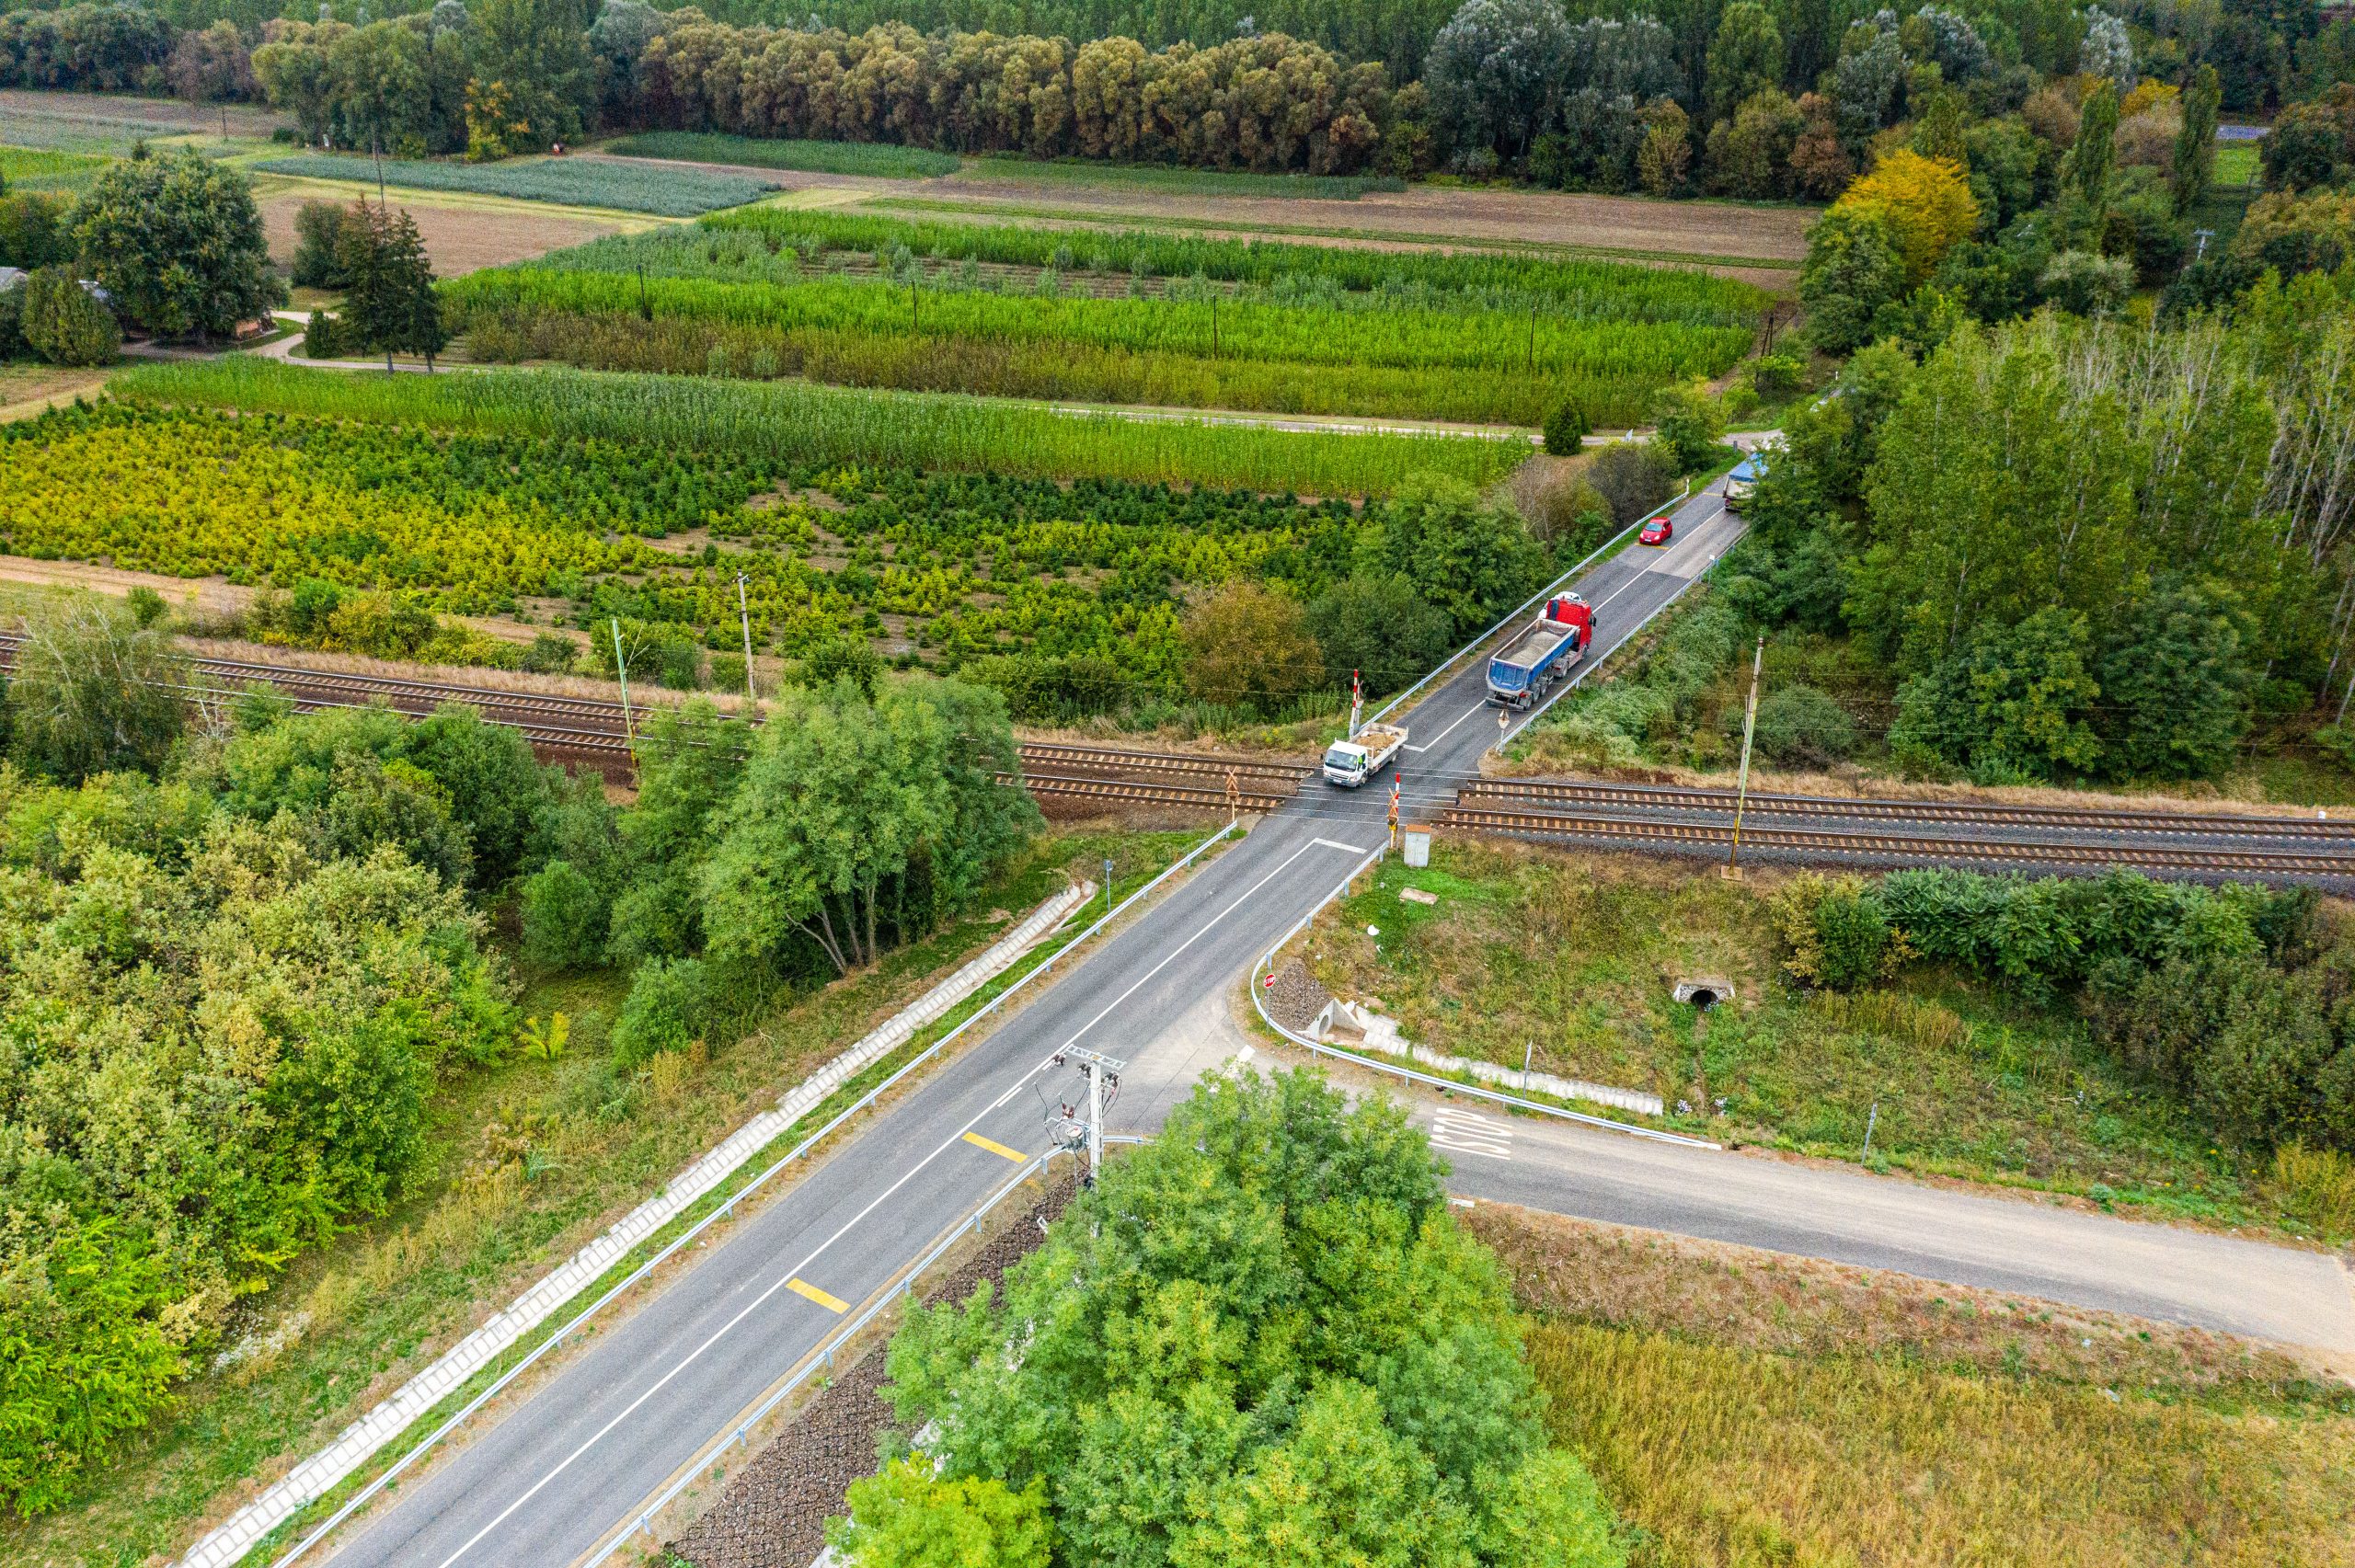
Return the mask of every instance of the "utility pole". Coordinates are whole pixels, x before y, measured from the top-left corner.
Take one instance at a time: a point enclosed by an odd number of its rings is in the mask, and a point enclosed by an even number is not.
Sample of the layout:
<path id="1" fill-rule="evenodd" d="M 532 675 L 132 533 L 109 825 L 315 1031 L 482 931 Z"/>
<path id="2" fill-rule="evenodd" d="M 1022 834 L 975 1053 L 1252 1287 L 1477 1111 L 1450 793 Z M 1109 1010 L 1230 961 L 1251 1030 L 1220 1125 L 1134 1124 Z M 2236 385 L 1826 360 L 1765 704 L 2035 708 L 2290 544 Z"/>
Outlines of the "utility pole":
<path id="1" fill-rule="evenodd" d="M 617 616 L 610 621 L 625 719 L 626 738 L 634 744 L 634 725 L 632 721 L 626 682 L 626 660 L 619 634 Z"/>
<path id="2" fill-rule="evenodd" d="M 1218 357 L 1218 294 L 1214 290 L 1210 298 L 1211 337 L 1212 340 L 1211 352 L 1212 358 Z"/>
<path id="3" fill-rule="evenodd" d="M 2195 258 L 2195 264 L 2204 259 L 2205 251 L 2210 240 L 2213 235 L 2214 231 L 2208 229 L 2200 229 L 2194 232 L 2198 242 L 2198 248 Z"/>
<path id="4" fill-rule="evenodd" d="M 1104 862 L 1104 883 L 1107 903 L 1106 914 L 1108 918 L 1112 911 L 1113 902 L 1114 862 L 1112 857 L 1108 855 Z"/>
<path id="5" fill-rule="evenodd" d="M 1086 1150 L 1088 1170 L 1083 1185 L 1092 1186 L 1102 1166 L 1105 1115 L 1118 1093 L 1120 1073 L 1126 1070 L 1127 1062 L 1075 1045 L 1057 1053 L 1051 1062 L 1058 1067 L 1074 1063 L 1089 1082 L 1086 1123 L 1078 1125 L 1077 1107 L 1063 1104 L 1055 1140 L 1064 1147 Z"/>
<path id="6" fill-rule="evenodd" d="M 1527 361 L 1528 373 L 1534 375 L 1534 343 L 1538 316 L 1538 307 L 1534 302 L 1531 308 L 1528 338 Z"/>
<path id="7" fill-rule="evenodd" d="M 740 618 L 742 629 L 747 699 L 757 706 L 758 700 L 754 683 L 752 661 L 752 649 L 749 628 L 749 615 L 746 593 L 746 575 L 741 568 L 736 576 L 740 602 Z"/>
<path id="8" fill-rule="evenodd" d="M 372 153 L 379 183 L 380 211 L 388 211 L 388 200 L 385 194 L 385 187 L 382 166 L 380 129 L 372 125 Z"/>
<path id="9" fill-rule="evenodd" d="M 1763 637 L 1758 637 L 1754 654 L 1752 676 L 1747 701 L 1742 750 L 1739 771 L 1737 806 L 1728 863 L 1721 874 L 1728 880 L 1741 880 L 1741 872 L 1739 864 L 1739 842 L 1746 799 L 1747 781 L 1752 753 L 1760 679 L 1763 667 Z"/>

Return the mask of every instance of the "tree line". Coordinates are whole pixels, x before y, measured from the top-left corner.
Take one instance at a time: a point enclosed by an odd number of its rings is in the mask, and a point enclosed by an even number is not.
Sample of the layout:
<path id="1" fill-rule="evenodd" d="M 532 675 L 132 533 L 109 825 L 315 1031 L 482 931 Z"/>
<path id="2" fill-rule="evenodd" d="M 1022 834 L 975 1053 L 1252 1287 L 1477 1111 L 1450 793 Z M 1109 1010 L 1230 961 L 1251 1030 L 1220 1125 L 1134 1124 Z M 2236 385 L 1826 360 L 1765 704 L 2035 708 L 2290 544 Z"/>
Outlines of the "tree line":
<path id="1" fill-rule="evenodd" d="M 2168 1 L 2080 10 L 2054 0 L 1856 13 L 1817 0 L 1690 0 L 1632 8 L 1543 0 L 1466 0 L 1445 14 L 1407 0 L 1395 9 L 1300 4 L 1208 32 L 1188 13 L 1056 6 L 852 4 L 774 17 L 757 4 L 660 12 L 637 0 L 440 0 L 431 8 L 383 18 L 247 17 L 181 30 L 132 6 L 89 4 L 0 18 L 0 83 L 174 90 L 199 101 L 258 95 L 294 115 L 302 137 L 338 146 L 491 157 L 543 148 L 602 129 L 662 128 L 904 143 L 949 150 L 1331 172 L 1511 174 L 1545 186 L 1675 194 L 1829 200 L 1910 123 L 2061 115 L 2030 100 L 2076 78 L 2189 84 L 2211 70 L 2221 109 L 2253 113 L 2317 97 L 2355 75 L 2355 19 L 2214 12 Z"/>
<path id="2" fill-rule="evenodd" d="M 57 594 L 15 623 L 24 641 L 0 698 L 0 1503 L 27 1516 L 63 1505 L 121 1434 L 149 1424 L 223 1342 L 237 1307 L 308 1251 L 389 1207 L 432 1163 L 423 1147 L 426 1100 L 437 1086 L 515 1051 L 553 1048 L 518 1018 L 510 958 L 493 936 L 493 910 L 520 909 L 524 961 L 560 967 L 620 963 L 634 972 L 603 1072 L 608 1097 L 624 1103 L 649 1057 L 730 1035 L 777 998 L 867 963 L 961 908 L 1039 827 L 1028 795 L 996 781 L 1017 765 L 1003 708 L 990 692 L 948 681 L 886 681 L 855 658 L 822 690 L 788 690 L 756 740 L 705 707 L 662 716 L 641 739 L 641 800 L 617 811 L 595 777 L 574 779 L 534 760 L 523 737 L 454 704 L 419 721 L 377 706 L 301 715 L 268 690 L 203 695 L 171 641 L 166 603 L 144 589 L 125 604 Z"/>
<path id="3" fill-rule="evenodd" d="M 2343 722 L 2355 692 L 2355 272 L 2266 280 L 2234 305 L 2155 329 L 2045 314 L 1990 328 L 1967 321 L 1919 359 L 1895 340 L 1857 351 L 1823 400 L 1787 419 L 1788 450 L 1770 466 L 1752 510 L 1761 548 L 1729 581 L 1729 593 L 1758 621 L 1861 638 L 1897 683 L 1890 751 L 1909 770 L 1986 783 L 2215 778 L 2235 763 L 2255 726 L 2305 715 Z"/>

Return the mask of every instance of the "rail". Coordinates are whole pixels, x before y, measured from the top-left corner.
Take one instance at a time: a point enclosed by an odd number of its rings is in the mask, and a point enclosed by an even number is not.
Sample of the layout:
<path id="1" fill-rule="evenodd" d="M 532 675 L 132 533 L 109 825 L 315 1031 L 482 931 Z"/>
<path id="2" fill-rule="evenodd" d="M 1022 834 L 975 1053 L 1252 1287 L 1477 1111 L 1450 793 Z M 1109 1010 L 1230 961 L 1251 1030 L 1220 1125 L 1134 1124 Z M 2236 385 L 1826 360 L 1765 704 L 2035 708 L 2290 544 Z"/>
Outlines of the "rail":
<path id="1" fill-rule="evenodd" d="M 2131 868 L 2197 873 L 2233 873 L 2355 879 L 2355 855 L 2254 850 L 2216 850 L 2022 840 L 1970 840 L 1930 836 L 1744 827 L 1742 846 L 1809 858 L 1833 856 L 1927 861 L 1948 864 L 1973 861 L 2021 864 Z M 1730 843 L 1731 829 L 1728 826 L 1635 820 L 1590 813 L 1520 811 L 1457 806 L 1445 808 L 1435 820 L 1439 826 L 1513 835 L 1626 841 L 1719 849 Z"/>
<path id="2" fill-rule="evenodd" d="M 1427 1073 L 1403 1065 L 1349 1051 L 1292 1030 L 1274 1019 L 1266 1006 L 1261 975 L 1271 970 L 1278 952 L 1361 876 L 1385 860 L 1389 849 L 1386 843 L 1369 853 L 1266 950 L 1251 969 L 1248 984 L 1260 1022 L 1280 1036 L 1311 1052 L 1432 1088 L 1581 1125 L 1671 1145 L 1715 1150 L 1722 1147 L 1715 1142 L 1660 1129 L 1645 1127 Z"/>
<path id="3" fill-rule="evenodd" d="M 745 1443 L 752 1430 L 821 1368 L 831 1376 L 837 1353 L 890 1307 L 913 1293 L 920 1276 L 964 1238 L 975 1232 L 997 1206 L 1043 1172 L 1059 1156 L 1074 1152 L 1061 1147 L 1033 1158 L 1017 1175 L 941 1237 L 926 1253 L 876 1293 L 863 1310 L 819 1348 L 812 1351 L 752 1408 L 741 1413 L 734 1428 L 681 1466 L 668 1484 L 632 1518 L 617 1528 L 580 1564 L 580 1568 L 597 1568 L 637 1535 L 652 1533 L 655 1519 L 706 1471 L 716 1452 Z M 1105 1144 L 1139 1145 L 1146 1140 L 1136 1135 L 1106 1136 Z"/>
<path id="4" fill-rule="evenodd" d="M 1119 916 L 1235 832 L 1240 822 L 1232 819 L 1037 965 L 1021 975 L 960 1023 L 840 1112 L 638 1266 L 533 1349 L 362 1488 L 273 1564 L 279 1568 L 293 1563 L 542 1358 L 593 1320 L 605 1308 L 718 1222 L 732 1218 L 739 1204 L 793 1164 L 1027 986 L 1116 920 Z"/>
<path id="5" fill-rule="evenodd" d="M 2142 811 L 2126 808 L 2024 806 L 1878 797 L 1844 797 L 1751 793 L 1746 796 L 1746 811 L 1752 814 L 1941 823 L 1966 826 L 2018 826 L 2068 828 L 2104 832 L 2355 840 L 2355 820 L 2212 813 Z M 1736 804 L 1735 791 L 1707 787 L 1631 785 L 1586 781 L 1497 778 L 1469 780 L 1460 792 L 1463 799 L 1551 801 L 1653 811 L 1732 811 Z"/>

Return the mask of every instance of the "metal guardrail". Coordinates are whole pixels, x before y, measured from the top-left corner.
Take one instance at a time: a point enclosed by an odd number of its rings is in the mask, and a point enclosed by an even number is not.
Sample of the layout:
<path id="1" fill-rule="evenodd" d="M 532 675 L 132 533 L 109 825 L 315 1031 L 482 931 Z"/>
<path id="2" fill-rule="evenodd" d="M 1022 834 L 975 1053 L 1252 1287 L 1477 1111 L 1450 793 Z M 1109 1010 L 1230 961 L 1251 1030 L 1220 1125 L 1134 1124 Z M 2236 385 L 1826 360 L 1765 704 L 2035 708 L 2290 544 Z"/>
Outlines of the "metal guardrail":
<path id="1" fill-rule="evenodd" d="M 598 1568 L 635 1536 L 652 1533 L 655 1519 L 702 1475 L 718 1451 L 744 1444 L 752 1429 L 821 1369 L 832 1375 L 837 1353 L 890 1307 L 914 1293 L 920 1276 L 962 1239 L 975 1232 L 997 1207 L 1061 1156 L 1075 1152 L 1058 1148 L 1033 1158 L 1016 1176 L 942 1236 L 924 1256 L 879 1290 L 859 1315 L 808 1356 L 754 1407 L 741 1416 L 733 1430 L 682 1465 L 670 1483 L 641 1509 L 635 1519 L 625 1521 L 578 1568 Z M 1146 1140 L 1137 1135 L 1106 1136 L 1105 1144 L 1139 1145 Z"/>
<path id="2" fill-rule="evenodd" d="M 1018 978 L 959 1024 L 840 1112 L 575 1315 L 362 1489 L 275 1562 L 272 1568 L 288 1568 L 545 1356 L 585 1326 L 606 1307 L 714 1225 L 733 1216 L 737 1206 L 794 1163 L 967 1031 L 1154 890 L 1235 832 L 1240 823 L 1233 819 Z"/>
<path id="3" fill-rule="evenodd" d="M 1271 969 L 1278 952 L 1329 905 L 1337 900 L 1358 877 L 1383 863 L 1389 851 L 1386 843 L 1372 852 L 1268 948 L 1250 972 L 1249 985 L 1257 1013 L 1263 1023 L 1279 1036 L 1315 1056 L 1324 1056 L 1437 1089 L 1605 1130 L 1676 1146 L 1712 1150 L 1722 1150 L 1718 1143 L 1681 1134 L 1640 1127 L 1424 1072 L 1396 1063 L 1344 1050 L 1291 1029 L 1277 1022 L 1266 1008 L 1261 976 Z"/>

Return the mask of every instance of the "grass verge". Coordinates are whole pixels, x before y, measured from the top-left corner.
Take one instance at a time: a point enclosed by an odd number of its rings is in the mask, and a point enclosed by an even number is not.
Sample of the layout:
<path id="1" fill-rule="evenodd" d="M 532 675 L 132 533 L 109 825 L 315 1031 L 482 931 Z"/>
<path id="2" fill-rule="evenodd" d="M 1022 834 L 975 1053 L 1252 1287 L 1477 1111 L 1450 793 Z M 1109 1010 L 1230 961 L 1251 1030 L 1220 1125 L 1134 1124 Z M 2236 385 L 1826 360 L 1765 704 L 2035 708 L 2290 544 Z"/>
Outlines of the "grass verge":
<path id="1" fill-rule="evenodd" d="M 1338 997 L 1377 1001 L 1411 1042 L 1519 1069 L 1528 1049 L 1534 1069 L 1660 1094 L 1681 1131 L 1851 1162 L 1860 1160 L 1868 1117 L 1873 1123 L 1872 1167 L 2051 1191 L 2163 1217 L 2306 1230 L 2264 1164 L 2211 1142 L 2180 1106 L 2097 1049 L 2073 1013 L 2023 1001 L 1987 986 L 1920 965 L 1863 998 L 1804 996 L 1781 983 L 1779 944 L 1765 906 L 1784 874 L 1754 867 L 1748 884 L 1727 884 L 1674 863 L 1499 841 L 1442 839 L 1424 871 L 1392 862 L 1312 926 L 1303 952 L 1311 974 Z M 1671 998 L 1676 979 L 1706 976 L 1731 980 L 1739 1002 L 1705 1013 Z M 1409 887 L 1437 896 L 1435 906 L 1401 900 Z"/>
<path id="2" fill-rule="evenodd" d="M 450 1085 L 433 1103 L 423 1145 L 439 1158 L 415 1176 L 395 1212 L 298 1263 L 250 1308 L 245 1333 L 150 1431 L 125 1445 L 65 1512 L 0 1528 L 0 1556 L 11 1561 L 118 1566 L 176 1551 L 258 1488 L 250 1478 L 275 1474 L 398 1386 L 480 1320 L 483 1302 L 502 1303 L 741 1123 L 1004 933 L 1006 922 L 976 916 L 889 958 L 877 969 L 785 1003 L 760 1028 L 708 1056 L 663 1056 L 636 1075 L 613 1070 L 604 1046 L 626 981 L 614 974 L 531 979 L 523 1004 L 538 1016 L 561 1008 L 572 1020 L 572 1048 L 555 1063 L 516 1059 Z M 388 1462 L 653 1251 L 1059 947 L 1052 937 L 1000 979 L 859 1076 L 712 1194 L 648 1242 L 379 1457 Z M 1044 839 L 975 906 L 1026 912 L 1073 874 L 1095 876 L 1110 855 L 1123 892 L 1141 884 L 1203 835 L 1188 833 L 1073 832 Z M 310 1511 L 314 1523 L 361 1482 Z"/>

